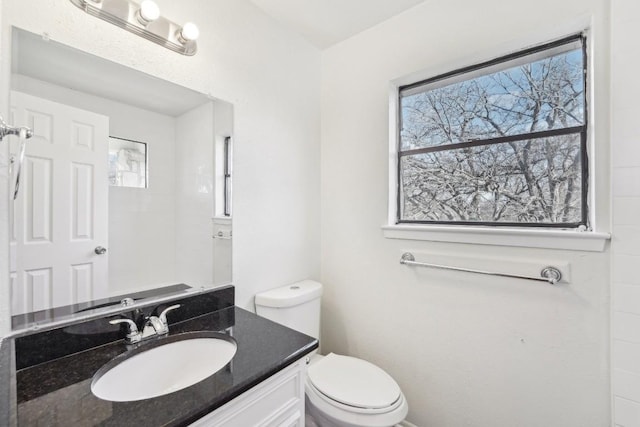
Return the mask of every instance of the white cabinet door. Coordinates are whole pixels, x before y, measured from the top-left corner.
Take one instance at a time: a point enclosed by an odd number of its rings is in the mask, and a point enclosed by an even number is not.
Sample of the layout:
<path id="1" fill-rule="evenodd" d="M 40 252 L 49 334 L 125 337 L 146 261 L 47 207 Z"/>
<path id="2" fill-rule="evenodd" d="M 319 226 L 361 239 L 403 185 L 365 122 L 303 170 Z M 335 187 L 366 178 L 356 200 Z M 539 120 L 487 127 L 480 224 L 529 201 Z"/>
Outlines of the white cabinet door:
<path id="1" fill-rule="evenodd" d="M 305 412 L 304 387 L 304 382 L 306 374 L 306 363 L 304 358 L 279 372 L 210 414 L 195 422 L 189 427 L 304 427 Z"/>
<path id="2" fill-rule="evenodd" d="M 71 304 L 107 296 L 108 254 L 97 255 L 95 249 L 99 246 L 107 247 L 108 241 L 108 146 L 109 118 L 104 116 L 18 92 L 11 91 L 12 116 L 15 123 L 24 123 L 33 129 L 33 137 L 27 141 L 25 161 L 22 170 L 19 196 L 13 204 L 12 250 L 12 313 L 17 314 Z M 17 138 L 12 138 L 12 154 L 17 152 Z"/>

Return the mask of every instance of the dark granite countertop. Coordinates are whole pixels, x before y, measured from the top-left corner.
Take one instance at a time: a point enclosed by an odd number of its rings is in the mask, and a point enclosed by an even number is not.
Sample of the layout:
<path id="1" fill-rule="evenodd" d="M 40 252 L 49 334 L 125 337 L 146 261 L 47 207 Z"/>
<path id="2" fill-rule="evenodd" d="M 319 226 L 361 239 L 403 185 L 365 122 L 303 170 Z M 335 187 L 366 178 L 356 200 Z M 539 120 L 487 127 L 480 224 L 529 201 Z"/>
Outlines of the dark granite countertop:
<path id="1" fill-rule="evenodd" d="M 128 350 L 122 339 L 75 353 L 15 370 L 14 353 L 19 346 L 13 338 L 3 340 L 0 349 L 0 426 L 159 426 L 181 426 L 186 425 L 211 412 L 310 352 L 318 346 L 317 340 L 282 326 L 237 307 L 233 306 L 169 325 L 171 335 L 194 331 L 220 331 L 232 336 L 237 341 L 237 351 L 231 362 L 217 373 L 194 385 L 164 396 L 133 402 L 112 402 L 99 399 L 92 394 L 90 388 L 93 375 L 102 366 L 116 356 Z"/>

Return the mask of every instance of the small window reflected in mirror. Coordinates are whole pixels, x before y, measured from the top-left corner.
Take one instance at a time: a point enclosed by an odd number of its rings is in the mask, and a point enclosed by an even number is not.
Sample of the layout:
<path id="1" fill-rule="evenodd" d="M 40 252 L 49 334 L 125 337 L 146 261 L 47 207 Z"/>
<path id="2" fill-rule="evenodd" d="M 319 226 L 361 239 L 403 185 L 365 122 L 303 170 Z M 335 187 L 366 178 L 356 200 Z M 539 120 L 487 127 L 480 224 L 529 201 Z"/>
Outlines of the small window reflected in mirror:
<path id="1" fill-rule="evenodd" d="M 147 144 L 142 142 L 134 141 L 116 137 L 109 137 L 109 182 L 111 186 L 142 188 L 148 188 L 147 173 Z"/>
<path id="2" fill-rule="evenodd" d="M 232 190 L 231 181 L 231 137 L 227 136 L 224 140 L 224 217 L 231 217 L 231 202 L 232 198 L 231 194 Z"/>

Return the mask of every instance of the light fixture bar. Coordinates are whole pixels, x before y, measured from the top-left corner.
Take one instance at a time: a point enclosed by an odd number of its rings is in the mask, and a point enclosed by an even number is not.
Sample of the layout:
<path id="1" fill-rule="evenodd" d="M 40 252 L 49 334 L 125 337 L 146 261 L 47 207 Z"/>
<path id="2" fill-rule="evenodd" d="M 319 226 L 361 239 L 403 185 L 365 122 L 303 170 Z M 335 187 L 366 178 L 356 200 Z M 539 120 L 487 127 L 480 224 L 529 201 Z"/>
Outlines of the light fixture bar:
<path id="1" fill-rule="evenodd" d="M 83 10 L 88 14 L 99 18 L 173 51 L 188 56 L 196 55 L 197 49 L 197 44 L 195 39 L 183 37 L 183 27 L 159 15 L 155 20 L 140 19 L 141 13 L 141 5 L 131 0 L 70 0 L 74 5 Z M 190 23 L 195 27 L 195 33 L 192 29 L 192 34 L 198 35 L 197 27 Z"/>

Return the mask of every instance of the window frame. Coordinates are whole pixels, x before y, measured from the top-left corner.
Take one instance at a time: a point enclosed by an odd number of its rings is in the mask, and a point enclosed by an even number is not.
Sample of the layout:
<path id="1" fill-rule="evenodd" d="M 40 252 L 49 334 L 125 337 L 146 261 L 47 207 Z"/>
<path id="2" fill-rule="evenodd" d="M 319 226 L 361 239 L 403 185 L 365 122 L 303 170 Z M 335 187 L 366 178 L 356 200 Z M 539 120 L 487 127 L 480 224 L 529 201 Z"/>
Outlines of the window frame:
<path id="1" fill-rule="evenodd" d="M 231 136 L 226 136 L 224 140 L 223 157 L 224 155 L 223 176 L 224 181 L 223 186 L 223 217 L 231 217 L 232 213 L 232 187 L 231 164 L 231 143 L 232 139 Z"/>
<path id="2" fill-rule="evenodd" d="M 460 68 L 422 80 L 397 87 L 396 97 L 396 131 L 395 164 L 396 168 L 395 209 L 395 224 L 400 225 L 446 226 L 481 227 L 508 227 L 522 229 L 544 228 L 551 229 L 568 229 L 591 230 L 589 203 L 591 192 L 589 186 L 590 182 L 589 169 L 590 164 L 589 153 L 589 95 L 590 81 L 588 49 L 588 41 L 585 33 L 581 32 L 530 48 L 522 50 L 487 61 Z M 577 222 L 561 223 L 508 222 L 478 221 L 439 221 L 402 219 L 402 158 L 407 156 L 446 151 L 518 141 L 523 141 L 570 134 L 580 136 L 581 164 L 581 220 Z M 556 55 L 553 51 L 578 42 L 581 46 L 582 54 L 584 120 L 582 125 L 565 128 L 540 131 L 502 137 L 496 137 L 468 142 L 432 146 L 402 151 L 402 96 L 408 91 L 430 85 L 430 90 L 436 89 L 439 82 L 444 86 L 458 82 L 471 80 L 481 75 L 488 75 L 487 69 L 495 68 L 497 72 L 515 67 L 517 63 L 526 64 Z M 537 53 L 541 58 L 536 58 Z"/>

